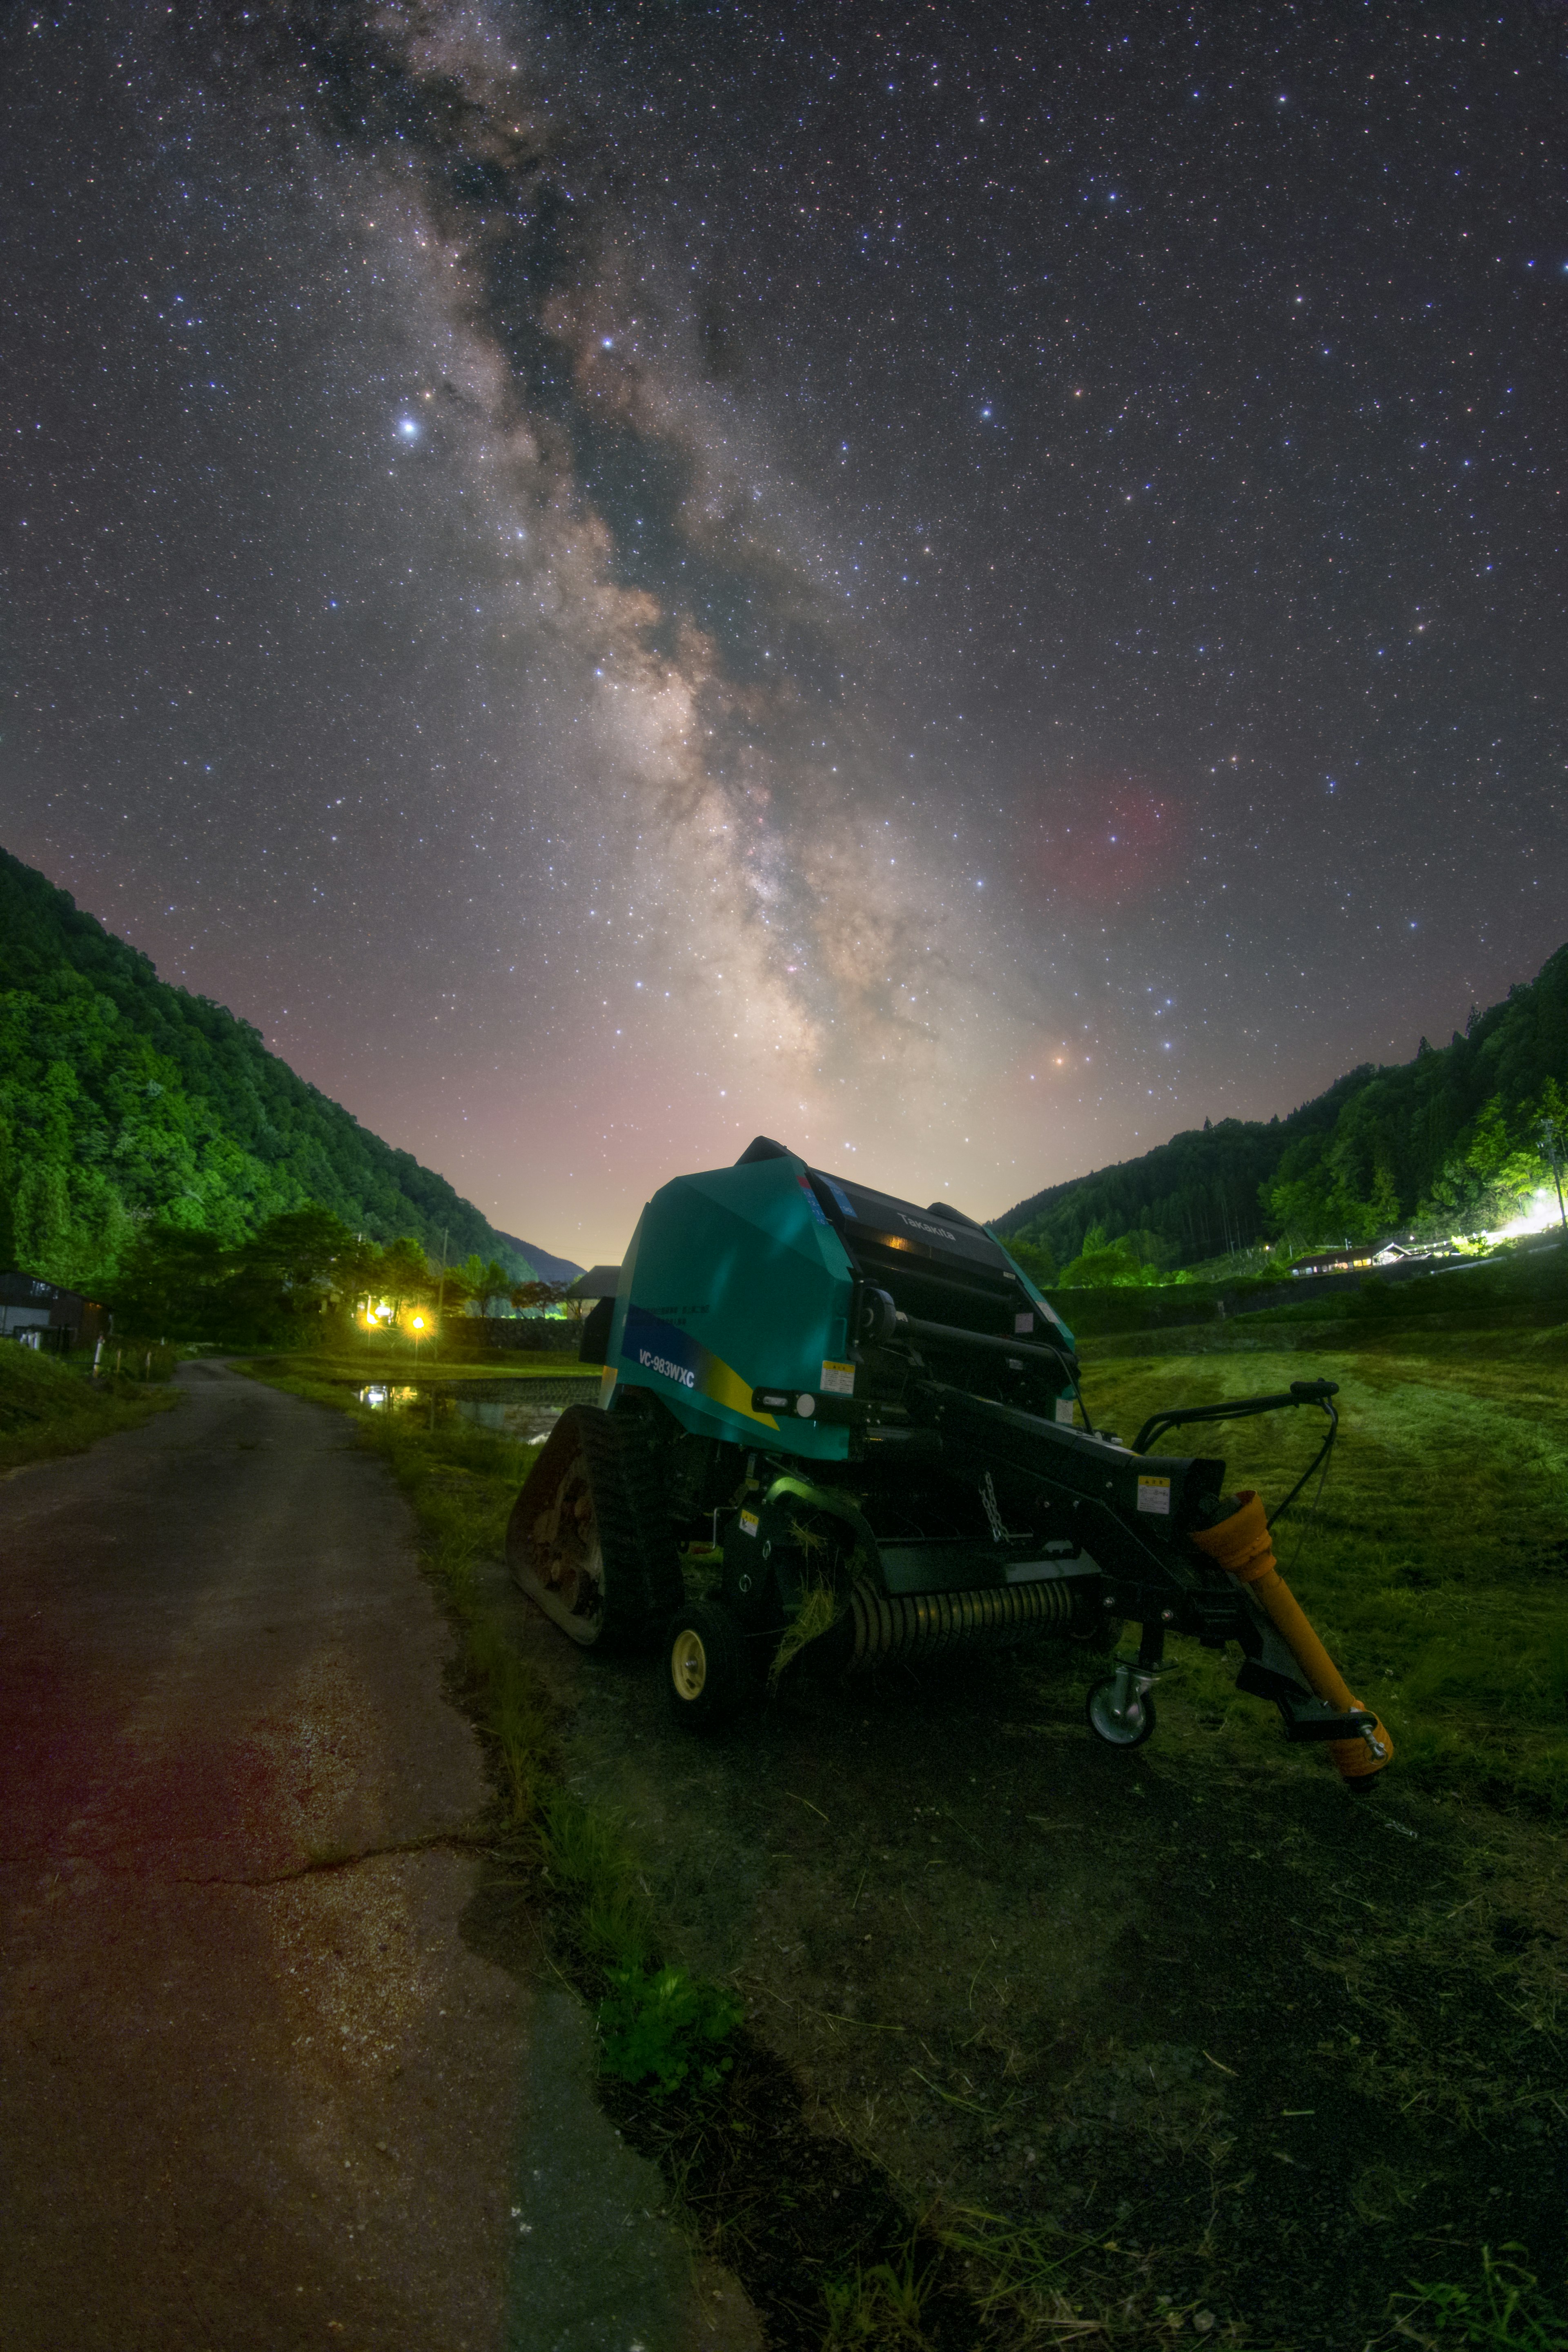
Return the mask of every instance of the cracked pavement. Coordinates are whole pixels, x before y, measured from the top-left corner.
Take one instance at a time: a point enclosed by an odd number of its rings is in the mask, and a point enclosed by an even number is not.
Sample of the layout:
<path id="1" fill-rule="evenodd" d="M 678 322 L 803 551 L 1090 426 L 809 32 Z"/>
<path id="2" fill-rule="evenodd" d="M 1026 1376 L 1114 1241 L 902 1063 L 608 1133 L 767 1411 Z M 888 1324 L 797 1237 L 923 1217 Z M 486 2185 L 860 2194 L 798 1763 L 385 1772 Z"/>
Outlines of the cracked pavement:
<path id="1" fill-rule="evenodd" d="M 412 1519 L 382 1465 L 353 1447 L 346 1421 L 208 1363 L 182 1366 L 179 1410 L 0 1484 L 0 2000 L 5 2021 L 0 2074 L 0 2338 L 14 2352 L 222 2352 L 322 2345 L 399 2352 L 588 2352 L 588 2347 L 710 2345 L 651 2169 L 638 2170 L 593 2103 L 591 2035 L 563 2079 L 552 2020 L 551 2069 L 529 2053 L 533 1988 L 470 1948 L 460 1929 L 481 1868 L 468 1843 L 487 1791 L 473 1731 L 441 1694 L 450 1635 L 416 1568 Z M 563 2137 L 584 2200 L 567 2246 L 519 2238 L 518 2179 Z M 592 2250 L 601 2227 L 626 2251 L 616 2293 L 605 2301 Z"/>

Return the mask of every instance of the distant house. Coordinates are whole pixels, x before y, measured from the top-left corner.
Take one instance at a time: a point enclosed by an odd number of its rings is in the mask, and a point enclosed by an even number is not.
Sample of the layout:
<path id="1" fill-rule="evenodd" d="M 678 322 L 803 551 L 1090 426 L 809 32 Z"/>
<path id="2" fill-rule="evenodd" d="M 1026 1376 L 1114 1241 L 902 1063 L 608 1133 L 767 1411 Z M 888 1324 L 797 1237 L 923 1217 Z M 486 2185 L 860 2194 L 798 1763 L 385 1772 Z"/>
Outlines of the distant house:
<path id="1" fill-rule="evenodd" d="M 1416 1263 L 1432 1263 L 1462 1256 L 1463 1253 L 1446 1242 L 1426 1244 L 1396 1239 L 1380 1245 L 1373 1263 L 1380 1268 Z"/>
<path id="2" fill-rule="evenodd" d="M 1420 1243 L 1406 1239 L 1393 1239 L 1379 1243 L 1352 1245 L 1318 1253 L 1294 1261 L 1289 1269 L 1292 1277 L 1392 1269 L 1417 1263 L 1435 1264 L 1462 1255 L 1446 1243 Z"/>
<path id="3" fill-rule="evenodd" d="M 1373 1245 L 1367 1244 L 1314 1254 L 1292 1262 L 1289 1271 L 1293 1277 L 1365 1271 L 1375 1263 Z"/>
<path id="4" fill-rule="evenodd" d="M 110 1318 L 107 1309 L 76 1293 L 35 1276 L 14 1270 L 0 1273 L 0 1339 L 11 1339 L 29 1347 L 64 1353 L 75 1347 L 94 1344 L 110 1331 Z"/>

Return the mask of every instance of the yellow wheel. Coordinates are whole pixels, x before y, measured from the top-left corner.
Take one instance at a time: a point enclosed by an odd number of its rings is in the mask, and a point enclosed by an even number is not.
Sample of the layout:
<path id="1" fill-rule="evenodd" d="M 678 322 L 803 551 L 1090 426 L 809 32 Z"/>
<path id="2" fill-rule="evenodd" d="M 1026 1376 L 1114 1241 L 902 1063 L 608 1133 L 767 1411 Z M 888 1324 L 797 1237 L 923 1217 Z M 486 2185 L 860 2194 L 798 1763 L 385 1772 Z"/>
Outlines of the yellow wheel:
<path id="1" fill-rule="evenodd" d="M 715 1601 L 689 1603 L 670 1621 L 666 1641 L 670 1675 L 666 1688 L 672 1713 L 679 1720 L 696 1730 L 712 1729 L 733 1716 L 747 1694 L 745 1642 L 730 1611 Z"/>
<path id="2" fill-rule="evenodd" d="M 700 1699 L 707 1679 L 708 1670 L 707 1655 L 700 1633 L 693 1627 L 684 1624 L 676 1633 L 671 1647 L 670 1664 L 677 1696 L 683 1703 L 689 1704 Z"/>

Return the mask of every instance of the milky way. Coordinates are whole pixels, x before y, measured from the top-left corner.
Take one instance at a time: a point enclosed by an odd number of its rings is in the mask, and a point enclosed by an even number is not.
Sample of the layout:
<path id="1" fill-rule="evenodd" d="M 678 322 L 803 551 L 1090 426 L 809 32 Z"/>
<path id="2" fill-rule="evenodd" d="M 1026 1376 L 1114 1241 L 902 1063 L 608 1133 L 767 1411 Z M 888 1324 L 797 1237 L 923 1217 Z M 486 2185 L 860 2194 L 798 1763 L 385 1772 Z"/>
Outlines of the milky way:
<path id="1" fill-rule="evenodd" d="M 1215 1117 L 1284 1110 L 1356 1060 L 1401 1057 L 1533 969 L 1568 933 L 1563 715 L 1564 12 L 1047 8 L 552 10 L 326 7 L 15 17 L 5 42 L 6 550 L 12 614 L 0 836 L 184 982 L 233 1005 L 312 1080 L 447 1174 L 503 1225 L 581 1257 L 615 1252 L 647 1189 L 767 1131 L 892 1189 L 994 1213 L 1037 1186 Z"/>

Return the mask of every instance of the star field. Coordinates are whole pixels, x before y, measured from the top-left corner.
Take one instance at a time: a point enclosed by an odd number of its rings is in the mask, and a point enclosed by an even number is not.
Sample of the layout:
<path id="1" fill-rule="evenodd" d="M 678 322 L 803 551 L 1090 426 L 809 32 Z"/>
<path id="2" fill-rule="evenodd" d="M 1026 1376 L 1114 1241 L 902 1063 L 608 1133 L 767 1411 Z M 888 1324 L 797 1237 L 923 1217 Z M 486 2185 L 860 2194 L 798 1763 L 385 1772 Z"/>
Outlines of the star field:
<path id="1" fill-rule="evenodd" d="M 65 8 L 11 16 L 2 41 L 5 701 L 0 741 L 0 837 L 181 981 L 233 1006 L 312 1081 L 450 1178 L 500 1223 L 583 1259 L 616 1255 L 648 1190 L 766 1131 L 900 1193 L 949 1196 L 976 1214 L 1212 1118 L 1284 1111 L 1360 1060 L 1402 1058 L 1531 972 L 1568 934 L 1563 508 L 1568 365 L 1568 9 L 1067 6 L 485 8 Z"/>

